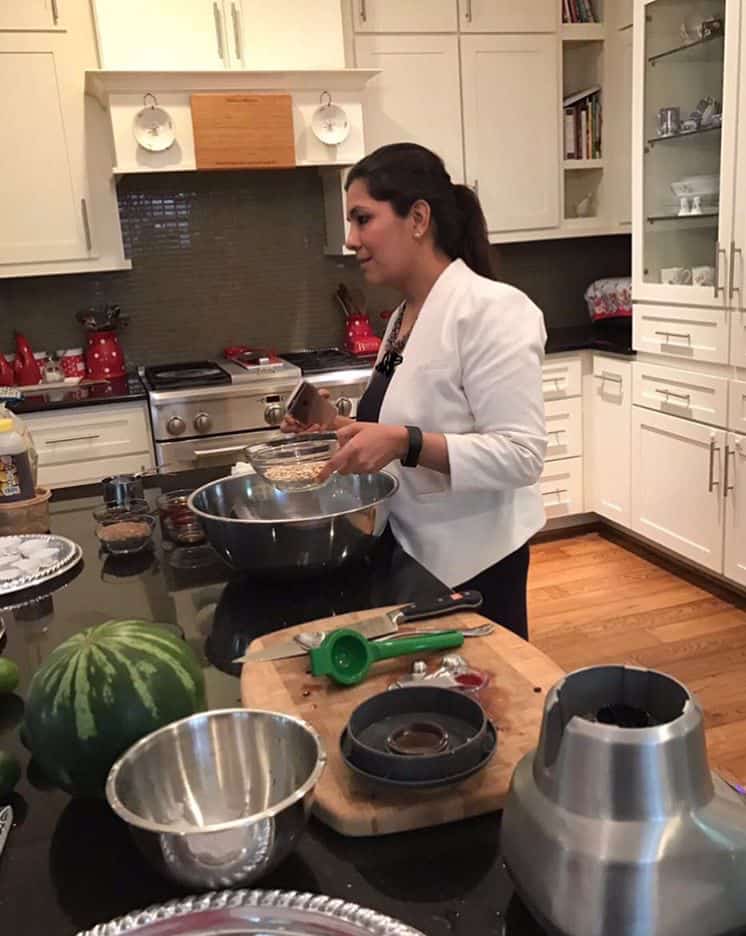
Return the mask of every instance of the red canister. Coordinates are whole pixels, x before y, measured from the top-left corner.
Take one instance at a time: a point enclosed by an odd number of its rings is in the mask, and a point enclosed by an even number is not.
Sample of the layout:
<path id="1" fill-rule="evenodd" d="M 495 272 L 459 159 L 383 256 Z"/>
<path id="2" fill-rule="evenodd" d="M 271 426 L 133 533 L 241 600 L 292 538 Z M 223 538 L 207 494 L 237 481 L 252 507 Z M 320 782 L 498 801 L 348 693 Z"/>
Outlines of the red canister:
<path id="1" fill-rule="evenodd" d="M 15 382 L 15 378 L 12 366 L 4 356 L 0 352 L 0 386 L 12 386 Z"/>
<path id="2" fill-rule="evenodd" d="M 85 357 L 82 348 L 72 348 L 64 351 L 61 361 L 62 369 L 65 377 L 85 377 L 86 373 Z"/>

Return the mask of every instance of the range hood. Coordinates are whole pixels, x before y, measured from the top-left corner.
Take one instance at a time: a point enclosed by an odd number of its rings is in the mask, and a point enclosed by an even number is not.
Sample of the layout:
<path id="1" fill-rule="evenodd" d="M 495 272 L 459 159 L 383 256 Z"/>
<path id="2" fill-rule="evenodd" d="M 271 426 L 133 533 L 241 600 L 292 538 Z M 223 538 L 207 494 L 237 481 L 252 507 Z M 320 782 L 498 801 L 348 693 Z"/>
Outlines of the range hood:
<path id="1" fill-rule="evenodd" d="M 191 94 L 250 94 L 285 93 L 291 96 L 296 166 L 342 167 L 351 165 L 364 155 L 363 99 L 367 83 L 380 72 L 374 69 L 244 70 L 233 69 L 207 70 L 86 70 L 86 93 L 94 97 L 109 114 L 114 148 L 113 174 L 197 170 L 191 111 Z M 169 114 L 176 142 L 163 152 L 151 152 L 138 145 L 133 130 L 135 119 L 147 102 L 154 100 Z M 329 99 L 345 110 L 351 130 L 344 142 L 330 146 L 320 141 L 311 130 L 312 117 L 321 103 Z"/>

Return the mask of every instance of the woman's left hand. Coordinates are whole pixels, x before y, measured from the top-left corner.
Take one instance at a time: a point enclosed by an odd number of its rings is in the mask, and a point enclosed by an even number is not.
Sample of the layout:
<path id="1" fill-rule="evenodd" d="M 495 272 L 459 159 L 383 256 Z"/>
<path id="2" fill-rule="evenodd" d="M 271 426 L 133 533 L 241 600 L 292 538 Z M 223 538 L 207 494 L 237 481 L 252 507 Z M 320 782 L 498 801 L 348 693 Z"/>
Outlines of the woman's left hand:
<path id="1" fill-rule="evenodd" d="M 320 481 L 326 480 L 335 470 L 341 474 L 370 473 L 378 471 L 395 459 L 405 457 L 409 447 L 409 436 L 405 427 L 386 425 L 375 423 L 353 423 L 337 431 L 339 449 L 329 461 L 319 476 Z"/>

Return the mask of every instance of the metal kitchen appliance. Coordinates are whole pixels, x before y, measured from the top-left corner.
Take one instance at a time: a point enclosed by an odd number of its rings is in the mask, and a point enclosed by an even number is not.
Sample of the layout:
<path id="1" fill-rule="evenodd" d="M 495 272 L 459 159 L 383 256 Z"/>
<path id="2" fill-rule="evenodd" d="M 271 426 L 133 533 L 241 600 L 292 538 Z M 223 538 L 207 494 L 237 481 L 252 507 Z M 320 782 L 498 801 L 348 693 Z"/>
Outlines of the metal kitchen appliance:
<path id="1" fill-rule="evenodd" d="M 354 417 L 357 402 L 367 385 L 371 363 L 335 349 L 296 352 L 283 357 L 242 346 L 225 350 L 226 360 L 188 362 L 144 367 L 139 372 L 148 391 L 156 460 L 161 471 L 231 464 L 242 457 L 247 446 L 263 442 L 275 437 L 285 412 L 285 405 L 302 374 L 314 385 L 328 390 L 339 414 Z"/>
<path id="2" fill-rule="evenodd" d="M 538 747 L 520 761 L 514 773 L 502 820 L 502 854 L 520 895 L 543 925 L 566 936 L 722 936 L 743 932 L 746 922 L 746 809 L 739 793 L 710 771 L 706 752 L 702 709 L 683 684 L 660 672 L 618 665 L 579 670 L 560 681 L 547 695 Z"/>

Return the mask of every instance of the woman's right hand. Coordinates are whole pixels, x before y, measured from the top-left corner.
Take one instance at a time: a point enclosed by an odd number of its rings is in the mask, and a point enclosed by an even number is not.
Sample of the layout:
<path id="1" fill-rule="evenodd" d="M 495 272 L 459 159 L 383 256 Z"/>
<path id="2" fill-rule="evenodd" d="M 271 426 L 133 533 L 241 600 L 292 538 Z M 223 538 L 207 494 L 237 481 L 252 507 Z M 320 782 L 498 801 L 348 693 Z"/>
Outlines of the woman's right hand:
<path id="1" fill-rule="evenodd" d="M 336 423 L 336 418 L 329 424 L 311 424 L 307 425 L 300 422 L 289 414 L 285 414 L 279 427 L 282 432 L 290 434 L 310 433 L 335 430 L 337 428 Z M 320 389 L 319 394 L 326 399 L 330 399 L 330 394 L 328 390 L 324 389 Z"/>

